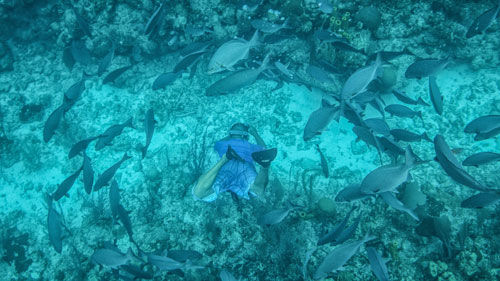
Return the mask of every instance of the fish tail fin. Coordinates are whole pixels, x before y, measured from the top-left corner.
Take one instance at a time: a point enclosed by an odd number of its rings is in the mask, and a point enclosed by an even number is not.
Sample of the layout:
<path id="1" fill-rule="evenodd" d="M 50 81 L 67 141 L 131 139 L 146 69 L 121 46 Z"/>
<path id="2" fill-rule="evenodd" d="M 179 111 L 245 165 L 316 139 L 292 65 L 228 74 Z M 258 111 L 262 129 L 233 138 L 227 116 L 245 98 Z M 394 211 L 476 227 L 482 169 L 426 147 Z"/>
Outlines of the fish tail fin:
<path id="1" fill-rule="evenodd" d="M 131 158 L 131 156 L 129 156 L 126 152 L 122 158 L 122 161 L 124 161 Z"/>
<path id="2" fill-rule="evenodd" d="M 259 71 L 261 72 L 267 69 L 268 67 L 268 66 L 270 59 L 270 54 L 272 53 L 268 53 L 264 58 L 260 66 L 259 67 Z"/>
<path id="3" fill-rule="evenodd" d="M 418 164 L 418 160 L 419 160 L 418 156 L 415 155 L 410 145 L 408 145 L 405 151 L 405 166 L 409 168 L 411 168 Z"/>
<path id="4" fill-rule="evenodd" d="M 251 38 L 248 42 L 250 46 L 251 47 L 255 46 L 259 44 L 259 37 L 258 30 L 256 30 Z"/>
<path id="5" fill-rule="evenodd" d="M 423 119 L 422 112 L 420 111 L 419 112 L 418 110 L 417 115 L 423 122 Z"/>
<path id="6" fill-rule="evenodd" d="M 417 100 L 417 104 L 418 104 L 426 106 L 430 106 L 429 104 L 424 101 L 420 96 Z"/>
<path id="7" fill-rule="evenodd" d="M 373 240 L 377 238 L 376 236 L 370 234 L 370 232 L 367 232 L 364 237 L 363 239 L 363 243 L 365 243 L 369 241 Z"/>
<path id="8" fill-rule="evenodd" d="M 133 118 L 131 117 L 125 122 L 124 126 L 132 128 L 136 129 L 135 128 L 133 124 Z"/>
<path id="9" fill-rule="evenodd" d="M 429 137 L 425 131 L 424 133 L 421 134 L 423 135 L 421 135 L 423 139 L 427 141 L 432 142 L 432 141 Z"/>
<path id="10" fill-rule="evenodd" d="M 147 152 L 147 146 L 143 146 L 141 147 L 142 159 L 146 158 L 145 157 Z"/>

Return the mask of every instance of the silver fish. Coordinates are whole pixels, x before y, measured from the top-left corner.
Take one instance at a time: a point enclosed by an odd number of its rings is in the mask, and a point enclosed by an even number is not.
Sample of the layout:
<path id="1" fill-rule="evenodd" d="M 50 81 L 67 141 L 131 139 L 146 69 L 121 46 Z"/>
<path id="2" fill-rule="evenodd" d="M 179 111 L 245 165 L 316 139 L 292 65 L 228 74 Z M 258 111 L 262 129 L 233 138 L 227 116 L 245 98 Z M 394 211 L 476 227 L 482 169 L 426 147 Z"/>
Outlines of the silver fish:
<path id="1" fill-rule="evenodd" d="M 328 232 L 320 237 L 317 243 L 318 246 L 336 241 L 337 241 L 339 237 L 345 229 L 345 228 L 352 213 L 352 212 L 357 208 L 353 206 L 349 212 L 347 214 L 343 220 Z"/>
<path id="2" fill-rule="evenodd" d="M 465 171 L 462 166 L 455 157 L 451 151 L 443 136 L 438 134 L 434 139 L 434 144 L 436 155 L 436 159 L 445 172 L 456 182 L 476 190 L 481 191 L 488 191 L 488 189 L 486 188 Z"/>
<path id="3" fill-rule="evenodd" d="M 385 111 L 391 114 L 391 116 L 396 116 L 400 117 L 413 118 L 414 116 L 418 116 L 419 118 L 423 120 L 421 111 L 414 111 L 411 109 L 403 105 L 397 104 L 393 104 L 386 106 L 384 109 Z"/>
<path id="4" fill-rule="evenodd" d="M 89 194 L 91 193 L 94 179 L 94 173 L 91 162 L 91 159 L 89 158 L 84 149 L 83 154 L 83 178 L 84 188 L 88 195 Z"/>
<path id="5" fill-rule="evenodd" d="M 482 208 L 495 204 L 500 201 L 500 194 L 497 192 L 482 192 L 472 196 L 465 200 L 461 202 L 461 207 L 466 208 Z"/>
<path id="6" fill-rule="evenodd" d="M 354 223 L 350 226 L 342 231 L 338 237 L 333 241 L 332 241 L 331 245 L 333 246 L 342 244 L 346 241 L 350 239 L 354 234 L 359 224 L 362 217 L 362 212 L 360 212 Z"/>
<path id="7" fill-rule="evenodd" d="M 366 194 L 377 194 L 388 191 L 395 191 L 400 185 L 408 180 L 409 170 L 417 165 L 417 159 L 416 155 L 412 152 L 411 146 L 407 146 L 405 153 L 405 158 L 406 160 L 404 164 L 390 165 L 385 165 L 377 168 L 371 172 L 365 177 L 361 183 L 361 191 Z"/>
<path id="8" fill-rule="evenodd" d="M 82 165 L 79 169 L 67 178 L 60 184 L 59 184 L 57 190 L 52 194 L 52 198 L 57 201 L 59 200 L 68 193 L 68 192 L 74 184 L 79 175 L 83 168 L 83 166 Z"/>
<path id="9" fill-rule="evenodd" d="M 376 59 L 376 56 L 380 54 L 382 61 L 384 61 L 386 62 L 394 59 L 400 56 L 405 55 L 415 56 L 416 55 L 412 52 L 406 47 L 401 51 L 382 51 L 376 52 L 370 55 L 368 58 L 369 61 L 372 61 Z"/>
<path id="10" fill-rule="evenodd" d="M 152 88 L 154 90 L 156 90 L 164 88 L 167 86 L 172 84 L 180 75 L 180 73 L 178 72 L 167 72 L 169 73 L 164 73 L 158 76 L 153 83 Z"/>
<path id="11" fill-rule="evenodd" d="M 64 103 L 68 105 L 72 105 L 78 100 L 85 89 L 85 82 L 89 76 L 84 73 L 82 76 L 81 80 L 72 85 L 65 93 L 64 96 Z"/>
<path id="12" fill-rule="evenodd" d="M 160 5 L 155 11 L 151 17 L 148 21 L 145 27 L 144 34 L 147 35 L 153 32 L 161 22 L 164 16 L 164 11 L 165 1 L 162 1 Z"/>
<path id="13" fill-rule="evenodd" d="M 321 83 L 331 84 L 335 84 L 334 80 L 330 77 L 330 74 L 324 70 L 318 67 L 313 65 L 309 65 L 306 70 L 307 73 L 313 78 Z"/>
<path id="14" fill-rule="evenodd" d="M 429 90 L 431 101 L 434 107 L 434 108 L 439 115 L 442 115 L 443 109 L 443 98 L 436 82 L 436 77 L 434 76 L 429 76 Z"/>
<path id="15" fill-rule="evenodd" d="M 255 47 L 258 43 L 258 30 L 256 30 L 252 38 L 248 41 L 241 39 L 230 40 L 219 47 L 214 54 L 210 60 L 208 66 L 208 74 L 212 74 L 226 70 L 233 70 L 233 66 L 241 60 L 246 59 L 248 56 L 250 48 Z"/>
<path id="16" fill-rule="evenodd" d="M 488 10 L 482 14 L 477 18 L 474 21 L 469 28 L 466 34 L 466 38 L 470 38 L 476 35 L 481 34 L 491 25 L 494 20 L 498 17 L 500 9 L 500 0 L 497 4 L 497 6 Z"/>
<path id="17" fill-rule="evenodd" d="M 190 260 L 188 260 L 184 262 L 180 262 L 170 258 L 163 256 L 152 254 L 147 254 L 148 260 L 148 262 L 154 265 L 163 271 L 172 271 L 180 269 L 182 270 L 189 269 L 199 269 L 204 267 L 193 265 Z"/>
<path id="18" fill-rule="evenodd" d="M 269 60 L 269 55 L 267 55 L 262 63 L 260 67 L 253 69 L 249 69 L 243 70 L 233 73 L 218 81 L 211 85 L 206 91 L 206 96 L 212 96 L 225 94 L 233 92 L 250 85 L 253 84 L 258 77 L 263 71 L 267 69 Z"/>
<path id="19" fill-rule="evenodd" d="M 256 19 L 251 21 L 251 25 L 256 29 L 262 32 L 267 33 L 273 33 L 277 32 L 282 29 L 286 29 L 291 27 L 288 26 L 288 19 L 287 19 L 280 25 L 269 22 L 265 20 L 260 19 Z"/>
<path id="20" fill-rule="evenodd" d="M 116 163 L 109 168 L 100 175 L 97 180 L 93 188 L 94 191 L 96 192 L 109 183 L 109 182 L 113 177 L 116 172 L 120 167 L 123 162 L 131 158 L 131 157 L 126 154 L 128 153 L 125 153 L 121 160 Z"/>
<path id="21" fill-rule="evenodd" d="M 212 33 L 215 31 L 205 28 L 206 27 L 200 28 L 189 25 L 185 27 L 184 31 L 186 35 L 194 37 L 198 37 L 203 35 L 206 33 Z"/>
<path id="22" fill-rule="evenodd" d="M 102 248 L 104 249 L 99 249 L 94 252 L 91 257 L 92 262 L 99 265 L 106 266 L 116 269 L 120 266 L 126 264 L 135 257 L 130 247 L 126 254 L 122 253 L 113 249 Z"/>
<path id="23" fill-rule="evenodd" d="M 474 138 L 476 141 L 491 138 L 499 134 L 500 132 L 500 115 L 486 115 L 488 116 L 483 116 L 476 119 L 467 124 L 463 132 L 470 133 L 476 133 L 476 136 Z"/>
<path id="24" fill-rule="evenodd" d="M 44 125 L 43 136 L 44 142 L 47 142 L 46 143 L 51 139 L 55 132 L 64 114 L 66 107 L 67 106 L 63 104 L 53 111 L 49 116 L 47 120 Z"/>
<path id="25" fill-rule="evenodd" d="M 405 94 L 394 89 L 393 88 L 392 92 L 397 99 L 402 102 L 407 104 L 414 105 L 419 105 L 430 106 L 420 97 L 418 97 L 416 101 Z"/>
<path id="26" fill-rule="evenodd" d="M 280 62 L 281 61 L 276 61 L 274 64 L 277 69 L 290 79 L 294 79 L 294 74 L 288 69 L 288 65 L 290 64 L 285 65 Z"/>
<path id="27" fill-rule="evenodd" d="M 146 136 L 146 142 L 145 146 L 141 149 L 142 154 L 142 158 L 144 158 L 146 154 L 148 148 L 151 142 L 154 131 L 155 124 L 156 122 L 154 118 L 154 113 L 152 109 L 149 109 L 146 113 L 145 119 L 144 121 L 144 125 Z"/>
<path id="28" fill-rule="evenodd" d="M 480 152 L 467 157 L 462 163 L 462 165 L 467 166 L 473 166 L 477 167 L 480 165 L 487 164 L 493 162 L 500 161 L 500 155 L 499 153 L 489 152 Z"/>
<path id="29" fill-rule="evenodd" d="M 420 221 L 418 217 L 412 210 L 405 206 L 402 202 L 398 200 L 392 192 L 388 191 L 386 192 L 379 193 L 379 194 L 386 203 L 393 208 L 400 211 L 405 212 L 411 216 L 413 218 L 418 221 Z"/>
<path id="30" fill-rule="evenodd" d="M 421 134 L 417 134 L 403 129 L 392 129 L 394 130 L 390 130 L 390 133 L 394 138 L 397 141 L 401 140 L 407 142 L 411 142 L 420 141 L 423 139 L 432 142 L 432 141 L 425 132 Z"/>
<path id="31" fill-rule="evenodd" d="M 325 106 L 327 107 L 322 107 L 315 111 L 311 113 L 304 129 L 303 140 L 307 141 L 311 139 L 315 136 L 321 134 L 321 132 L 325 130 L 333 119 L 338 120 L 339 116 L 339 107 L 335 106 Z"/>
<path id="32" fill-rule="evenodd" d="M 341 245 L 337 247 L 329 254 L 325 257 L 314 273 L 313 276 L 314 279 L 319 279 L 327 277 L 330 274 L 336 271 L 341 269 L 346 262 L 359 251 L 360 247 L 365 243 L 375 238 L 367 235 L 361 240 L 350 243 Z"/>
<path id="33" fill-rule="evenodd" d="M 320 11 L 326 14 L 331 14 L 333 11 L 333 6 L 330 2 L 329 0 L 316 0 L 316 2 Z"/>
<path id="34" fill-rule="evenodd" d="M 387 268 L 386 263 L 382 258 L 380 254 L 376 251 L 376 249 L 372 247 L 367 247 L 366 249 L 368 258 L 372 271 L 379 281 L 390 281 L 389 276 Z"/>
<path id="35" fill-rule="evenodd" d="M 373 197 L 375 195 L 369 194 L 365 194 L 361 192 L 361 186 L 359 183 L 355 183 L 348 186 L 344 188 L 336 195 L 335 200 L 337 202 L 351 202 L 364 199 L 369 197 Z"/>
<path id="36" fill-rule="evenodd" d="M 391 135 L 391 131 L 388 125 L 384 120 L 385 119 L 377 118 L 371 118 L 364 120 L 366 126 L 370 128 L 374 133 L 381 134 L 384 136 L 387 136 Z"/>
<path id="37" fill-rule="evenodd" d="M 408 67 L 405 73 L 405 77 L 410 79 L 415 78 L 419 79 L 425 77 L 434 76 L 442 70 L 449 64 L 450 61 L 449 57 L 445 59 L 420 59 L 416 61 Z"/>
<path id="38" fill-rule="evenodd" d="M 49 203 L 48 222 L 48 229 L 49 239 L 56 252 L 61 253 L 62 249 L 62 223 L 61 216 L 54 208 L 53 203 L 51 198 Z"/>
<path id="39" fill-rule="evenodd" d="M 198 62 L 201 57 L 204 53 L 204 51 L 200 51 L 186 56 L 184 57 L 174 66 L 173 73 L 177 73 L 185 70 L 190 67 L 197 62 Z"/>
<path id="40" fill-rule="evenodd" d="M 264 226 L 274 225 L 279 223 L 285 219 L 291 211 L 295 209 L 296 208 L 290 205 L 286 208 L 281 209 L 273 210 L 261 216 L 257 221 L 258 224 Z"/>

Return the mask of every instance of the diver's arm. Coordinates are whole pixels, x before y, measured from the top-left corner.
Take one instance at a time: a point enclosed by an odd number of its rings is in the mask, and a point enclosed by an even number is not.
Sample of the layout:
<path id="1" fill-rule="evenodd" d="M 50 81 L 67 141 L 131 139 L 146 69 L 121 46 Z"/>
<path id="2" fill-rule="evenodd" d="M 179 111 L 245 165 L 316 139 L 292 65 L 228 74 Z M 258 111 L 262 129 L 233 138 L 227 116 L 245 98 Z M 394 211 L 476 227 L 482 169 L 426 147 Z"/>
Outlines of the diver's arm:
<path id="1" fill-rule="evenodd" d="M 253 126 L 249 126 L 249 131 L 248 129 L 249 134 L 251 134 L 255 139 L 258 145 L 263 146 L 261 147 L 266 148 L 266 145 L 264 141 L 257 132 Z"/>

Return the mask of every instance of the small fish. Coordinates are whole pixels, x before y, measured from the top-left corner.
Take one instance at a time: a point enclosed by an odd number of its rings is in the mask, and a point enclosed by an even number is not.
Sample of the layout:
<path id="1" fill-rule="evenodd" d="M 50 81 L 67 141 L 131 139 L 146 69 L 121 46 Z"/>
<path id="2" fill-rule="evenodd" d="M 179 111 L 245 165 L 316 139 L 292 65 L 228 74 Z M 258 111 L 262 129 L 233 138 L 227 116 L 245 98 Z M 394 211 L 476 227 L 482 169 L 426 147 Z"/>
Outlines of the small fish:
<path id="1" fill-rule="evenodd" d="M 220 72 L 226 70 L 233 70 L 233 66 L 241 60 L 246 59 L 248 56 L 250 48 L 255 47 L 258 43 L 258 30 L 256 30 L 252 38 L 248 41 L 241 39 L 230 40 L 219 47 L 214 54 L 210 60 L 208 66 L 208 74 L 212 74 Z"/>
<path id="2" fill-rule="evenodd" d="M 320 156 L 322 170 L 325 177 L 326 178 L 330 177 L 329 176 L 329 170 L 328 163 L 325 156 L 323 154 L 318 144 L 316 144 L 317 151 L 319 152 Z"/>
<path id="3" fill-rule="evenodd" d="M 218 81 L 211 85 L 206 91 L 206 96 L 213 96 L 225 94 L 233 92 L 250 85 L 253 84 L 258 77 L 263 71 L 267 69 L 269 60 L 269 55 L 266 55 L 262 63 L 258 68 L 252 69 L 247 69 L 243 70 L 233 73 Z"/>
<path id="4" fill-rule="evenodd" d="M 120 167 L 122 163 L 128 159 L 132 158 L 126 154 L 128 153 L 125 153 L 121 160 L 116 163 L 109 168 L 100 175 L 97 180 L 93 188 L 94 192 L 96 192 L 106 185 L 108 185 L 109 182 L 113 177 L 116 172 Z"/>
<path id="5" fill-rule="evenodd" d="M 321 236 L 317 242 L 317 246 L 318 246 L 337 241 L 338 238 L 342 233 L 344 231 L 350 217 L 352 213 L 356 208 L 354 205 L 346 215 L 344 219 L 327 233 Z"/>
<path id="6" fill-rule="evenodd" d="M 75 60 L 71 52 L 71 47 L 66 47 L 63 51 L 63 61 L 66 67 L 71 71 L 76 61 Z"/>
<path id="7" fill-rule="evenodd" d="M 328 30 L 323 30 L 321 29 L 314 32 L 313 37 L 317 39 L 318 40 L 325 42 L 333 42 L 335 41 L 344 40 L 343 37 L 335 33 Z"/>
<path id="8" fill-rule="evenodd" d="M 372 54 L 368 57 L 368 60 L 371 61 L 375 60 L 378 54 L 379 55 L 380 54 L 382 61 L 388 62 L 403 55 L 407 55 L 414 56 L 416 55 L 412 52 L 406 47 L 401 51 L 382 51 L 376 52 Z"/>
<path id="9" fill-rule="evenodd" d="M 484 33 L 486 30 L 498 16 L 499 15 L 500 7 L 500 0 L 497 4 L 497 6 L 488 10 L 475 19 L 474 21 L 469 28 L 466 34 L 466 38 L 470 38 L 476 35 Z"/>
<path id="10" fill-rule="evenodd" d="M 98 76 L 100 77 L 107 69 L 111 63 L 114 57 L 116 47 L 113 41 L 112 44 L 112 45 L 109 51 L 103 58 L 100 62 L 98 68 Z"/>
<path id="11" fill-rule="evenodd" d="M 449 64 L 450 60 L 449 57 L 445 59 L 418 59 L 412 64 L 408 67 L 405 73 L 405 77 L 409 79 L 415 78 L 419 79 L 430 76 L 434 76 L 442 70 Z"/>
<path id="12" fill-rule="evenodd" d="M 412 210 L 405 206 L 402 202 L 397 199 L 393 193 L 394 192 L 386 191 L 388 192 L 383 192 L 379 193 L 379 194 L 386 203 L 393 208 L 400 211 L 405 212 L 411 216 L 413 218 L 418 221 L 420 221 L 418 217 Z"/>
<path id="13" fill-rule="evenodd" d="M 56 252 L 61 253 L 62 251 L 62 221 L 61 216 L 54 208 L 53 204 L 52 199 L 49 199 L 48 225 L 48 229 L 49 239 L 53 247 L 56 251 Z"/>
<path id="14" fill-rule="evenodd" d="M 87 48 L 83 40 L 73 40 L 71 44 L 71 53 L 75 61 L 84 65 L 88 65 L 91 61 L 91 57 L 90 52 Z"/>
<path id="15" fill-rule="evenodd" d="M 161 23 L 165 14 L 164 15 L 164 11 L 165 1 L 163 0 L 160 5 L 155 11 L 151 17 L 148 21 L 145 27 L 144 34 L 147 35 L 154 33 L 154 32 Z"/>
<path id="16" fill-rule="evenodd" d="M 88 195 L 89 194 L 91 193 L 94 179 L 94 172 L 91 163 L 91 159 L 89 158 L 84 149 L 83 154 L 83 178 L 84 188 Z"/>
<path id="17" fill-rule="evenodd" d="M 366 55 L 365 51 L 361 49 L 359 49 L 355 47 L 349 43 L 343 40 L 334 40 L 329 42 L 333 47 L 340 50 L 345 51 L 353 52 L 361 54 Z"/>
<path id="18" fill-rule="evenodd" d="M 83 166 L 67 178 L 60 184 L 59 185 L 55 192 L 52 194 L 52 198 L 57 201 L 61 199 L 62 197 L 66 195 L 71 188 L 78 177 L 83 168 Z"/>
<path id="19" fill-rule="evenodd" d="M 256 11 L 259 6 L 263 3 L 263 0 L 242 0 L 241 2 L 240 0 L 237 6 L 239 10 L 240 9 L 248 12 L 252 12 Z"/>
<path id="20" fill-rule="evenodd" d="M 179 35 L 175 34 L 170 38 L 171 39 L 167 41 L 167 45 L 169 46 L 173 46 L 177 41 L 179 37 L 177 36 Z"/>
<path id="21" fill-rule="evenodd" d="M 428 104 L 420 97 L 419 96 L 417 100 L 415 100 L 409 97 L 405 94 L 394 89 L 393 88 L 392 92 L 397 99 L 402 102 L 407 104 L 414 105 L 420 105 L 429 106 L 429 104 Z"/>
<path id="22" fill-rule="evenodd" d="M 122 67 L 114 70 L 109 73 L 104 78 L 102 82 L 103 85 L 114 82 L 114 81 L 126 71 L 132 68 L 133 66 L 134 65 L 130 65 L 128 66 Z"/>
<path id="23" fill-rule="evenodd" d="M 197 53 L 202 53 L 206 52 L 208 47 L 213 44 L 213 41 L 203 41 L 199 42 L 195 42 L 191 43 L 179 51 L 179 54 L 184 57 Z"/>
<path id="24" fill-rule="evenodd" d="M 206 27 L 200 28 L 196 27 L 189 25 L 185 27 L 184 31 L 185 35 L 191 36 L 194 37 L 198 37 L 203 35 L 206 33 L 212 33 L 215 31 L 205 28 Z"/>
<path id="25" fill-rule="evenodd" d="M 342 268 L 349 259 L 357 253 L 362 245 L 367 242 L 375 238 L 371 236 L 367 235 L 361 240 L 338 246 L 329 254 L 325 257 L 316 270 L 313 275 L 313 278 L 317 280 L 323 278 L 328 277 L 330 274 L 342 269 Z"/>
<path id="26" fill-rule="evenodd" d="M 104 249 L 99 249 L 94 252 L 91 257 L 91 261 L 96 264 L 110 267 L 116 269 L 121 266 L 126 264 L 135 257 L 130 247 L 126 255 L 122 253 L 113 249 L 109 249 L 103 248 Z"/>
<path id="27" fill-rule="evenodd" d="M 331 243 L 332 246 L 343 244 L 344 242 L 348 240 L 354 235 L 362 217 L 362 212 L 360 212 L 358 216 L 352 225 L 343 230 L 337 238 L 333 241 Z"/>
<path id="28" fill-rule="evenodd" d="M 417 134 L 403 129 L 392 129 L 394 130 L 390 130 L 390 133 L 394 138 L 397 141 L 401 140 L 407 142 L 414 142 L 424 140 L 431 142 L 433 142 L 432 141 L 425 132 L 421 134 Z"/>
<path id="29" fill-rule="evenodd" d="M 280 62 L 281 61 L 276 61 L 274 64 L 275 67 L 282 73 L 290 79 L 294 79 L 294 73 L 289 70 L 288 67 L 289 64 L 285 65 Z"/>
<path id="30" fill-rule="evenodd" d="M 365 194 L 361 192 L 361 187 L 360 183 L 356 183 L 348 186 L 344 188 L 339 192 L 335 198 L 336 203 L 337 202 L 351 202 L 364 199 L 369 197 L 373 197 L 375 195 L 369 194 Z"/>
<path id="31" fill-rule="evenodd" d="M 141 148 L 142 155 L 143 159 L 146 155 L 147 150 L 151 142 L 154 131 L 154 127 L 156 122 L 154 118 L 154 113 L 152 109 L 149 109 L 146 113 L 145 119 L 144 121 L 144 125 L 146 136 L 146 142 L 145 146 Z"/>
<path id="32" fill-rule="evenodd" d="M 198 61 L 204 53 L 205 52 L 197 52 L 184 57 L 174 66 L 173 73 L 178 73 L 185 70 L 190 67 Z"/>
<path id="33" fill-rule="evenodd" d="M 294 210 L 296 207 L 290 205 L 286 208 L 282 209 L 273 210 L 261 216 L 257 221 L 259 225 L 264 226 L 268 226 L 277 224 L 284 220 L 292 210 Z"/>
<path id="34" fill-rule="evenodd" d="M 129 240 L 135 244 L 136 244 L 133 238 L 132 224 L 130 219 L 129 214 L 124 208 L 121 204 L 118 204 L 117 209 L 117 216 L 118 218 L 121 222 L 127 233 L 129 237 Z"/>
<path id="35" fill-rule="evenodd" d="M 313 65 L 309 65 L 306 70 L 307 73 L 313 78 L 321 83 L 331 84 L 335 84 L 334 80 L 330 77 L 330 74 L 324 70 L 318 67 Z"/>
<path id="36" fill-rule="evenodd" d="M 331 14 L 333 11 L 333 6 L 330 2 L 329 0 L 316 0 L 316 2 L 320 11 L 326 14 Z"/>
<path id="37" fill-rule="evenodd" d="M 67 107 L 63 104 L 53 111 L 49 116 L 47 120 L 44 125 L 43 136 L 44 142 L 47 142 L 46 143 L 51 139 L 55 132 L 64 114 L 66 108 Z"/>
<path id="38" fill-rule="evenodd" d="M 288 25 L 288 19 L 287 19 L 280 25 L 269 22 L 265 20 L 260 19 L 256 19 L 251 21 L 251 25 L 256 29 L 262 32 L 267 33 L 274 33 L 279 31 L 282 29 L 286 29 L 290 28 Z"/>
<path id="39" fill-rule="evenodd" d="M 396 116 L 404 118 L 413 118 L 414 116 L 418 116 L 419 118 L 423 120 L 421 111 L 414 111 L 411 109 L 403 105 L 397 104 L 393 104 L 386 106 L 384 110 L 393 116 Z"/>
<path id="40" fill-rule="evenodd" d="M 133 123 L 133 119 L 129 118 L 127 121 L 121 124 L 110 126 L 106 131 L 100 135 L 98 140 L 95 146 L 95 150 L 98 151 L 105 147 L 106 146 L 110 146 L 113 139 L 121 134 L 125 127 L 127 127 L 134 128 Z"/>
<path id="41" fill-rule="evenodd" d="M 91 142 L 95 140 L 100 137 L 96 136 L 98 137 L 93 137 L 85 139 L 74 144 L 71 148 L 68 154 L 68 159 L 70 159 L 77 155 L 81 152 L 86 150 L 86 149 L 90 143 Z"/>
<path id="42" fill-rule="evenodd" d="M 193 265 L 190 260 L 188 260 L 184 262 L 180 262 L 165 256 L 156 255 L 154 254 L 149 253 L 147 254 L 146 254 L 148 258 L 148 262 L 153 265 L 154 265 L 163 271 L 173 271 L 175 270 L 200 269 L 204 267 Z"/>
<path id="43" fill-rule="evenodd" d="M 202 254 L 196 251 L 192 250 L 168 250 L 167 257 L 168 257 L 180 262 L 184 262 L 188 260 L 193 261 L 195 261 L 200 259 L 204 256 Z"/>
<path id="44" fill-rule="evenodd" d="M 123 264 L 125 265 L 121 265 L 119 268 L 124 271 L 133 276 L 132 280 L 145 279 L 150 280 L 148 279 L 152 279 L 155 277 L 150 273 L 145 271 L 138 266 L 129 264 Z"/>
<path id="45" fill-rule="evenodd" d="M 303 138 L 305 142 L 311 139 L 315 136 L 318 135 L 327 128 L 331 121 L 335 119 L 338 120 L 339 116 L 339 107 L 335 106 L 325 106 L 327 107 L 322 107 L 315 111 L 311 113 L 305 126 L 304 131 Z"/>
<path id="46" fill-rule="evenodd" d="M 374 133 L 381 134 L 384 136 L 387 136 L 391 135 L 391 131 L 388 125 L 384 120 L 385 119 L 377 118 L 372 118 L 364 120 L 366 126 L 374 132 Z"/>
<path id="47" fill-rule="evenodd" d="M 390 280 L 386 264 L 386 262 L 376 250 L 375 248 L 371 247 L 367 247 L 366 249 L 368 258 L 372 271 L 379 281 L 388 281 Z"/>
<path id="48" fill-rule="evenodd" d="M 447 174 L 455 181 L 470 188 L 480 191 L 484 192 L 489 190 L 476 180 L 472 176 L 466 172 L 451 151 L 443 136 L 438 134 L 434 139 L 434 144 L 436 155 L 436 160 Z"/>
<path id="49" fill-rule="evenodd" d="M 493 162 L 500 161 L 500 155 L 499 153 L 487 152 L 480 152 L 467 157 L 462 163 L 462 165 L 467 166 L 473 166 L 477 167 L 481 165 L 487 164 Z"/>
<path id="50" fill-rule="evenodd" d="M 81 15 L 71 3 L 70 2 L 70 6 L 75 15 L 76 19 L 78 25 L 85 35 L 86 35 L 90 38 L 92 38 L 92 33 L 89 25 L 88 24 Z"/>
<path id="51" fill-rule="evenodd" d="M 88 78 L 89 76 L 84 73 L 79 81 L 75 83 L 65 92 L 64 97 L 64 103 L 70 106 L 74 105 L 79 98 L 80 98 L 82 94 L 85 89 L 85 82 Z"/>
<path id="52" fill-rule="evenodd" d="M 411 146 L 407 146 L 405 153 L 405 164 L 390 165 L 386 165 L 379 167 L 372 171 L 365 177 L 361 183 L 361 191 L 366 194 L 379 194 L 383 192 L 390 191 L 395 191 L 400 185 L 408 180 L 409 170 L 413 168 L 417 165 L 417 156 L 413 153 Z"/>
<path id="53" fill-rule="evenodd" d="M 443 98 L 436 82 L 436 77 L 434 76 L 429 76 L 429 88 L 430 98 L 434 108 L 439 115 L 442 115 L 443 109 Z"/>
<path id="54" fill-rule="evenodd" d="M 219 277 L 221 281 L 237 281 L 233 274 L 228 271 L 224 269 L 219 273 Z"/>
<path id="55" fill-rule="evenodd" d="M 470 197 L 462 202 L 461 205 L 462 208 L 482 208 L 495 204 L 500 201 L 500 194 L 497 192 L 482 192 Z"/>
<path id="56" fill-rule="evenodd" d="M 500 115 L 488 115 L 477 118 L 465 126 L 464 132 L 469 133 L 475 133 L 476 135 L 474 139 L 476 140 L 482 140 L 494 137 L 500 133 Z"/>
<path id="57" fill-rule="evenodd" d="M 119 189 L 117 181 L 113 179 L 110 186 L 109 197 L 109 202 L 112 215 L 113 219 L 117 218 L 118 217 L 118 213 L 120 202 L 121 197 L 120 196 Z"/>
<path id="58" fill-rule="evenodd" d="M 153 83 L 152 88 L 154 90 L 156 90 L 164 88 L 167 86 L 172 84 L 180 75 L 180 73 L 168 72 L 169 73 L 164 73 L 158 76 Z"/>

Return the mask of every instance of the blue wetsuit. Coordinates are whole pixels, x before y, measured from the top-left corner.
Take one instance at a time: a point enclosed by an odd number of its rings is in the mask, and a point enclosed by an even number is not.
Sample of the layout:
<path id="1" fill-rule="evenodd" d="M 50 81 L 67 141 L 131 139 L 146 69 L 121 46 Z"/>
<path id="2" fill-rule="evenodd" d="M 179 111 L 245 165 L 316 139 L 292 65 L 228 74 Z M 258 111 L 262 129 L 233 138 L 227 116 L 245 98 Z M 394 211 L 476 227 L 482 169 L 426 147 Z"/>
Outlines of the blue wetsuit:
<path id="1" fill-rule="evenodd" d="M 219 194 L 225 191 L 230 191 L 241 197 L 248 199 L 249 190 L 257 175 L 251 155 L 254 152 L 265 150 L 263 147 L 249 142 L 243 139 L 230 139 L 228 140 L 221 140 L 215 143 L 214 149 L 219 155 L 220 158 L 225 154 L 229 145 L 239 156 L 245 160 L 245 162 L 241 162 L 236 160 L 230 160 L 224 165 L 220 169 L 212 186 L 214 193 L 202 199 L 203 200 L 208 202 L 213 201 L 217 198 Z"/>

